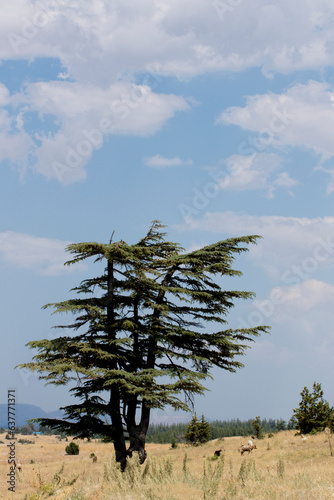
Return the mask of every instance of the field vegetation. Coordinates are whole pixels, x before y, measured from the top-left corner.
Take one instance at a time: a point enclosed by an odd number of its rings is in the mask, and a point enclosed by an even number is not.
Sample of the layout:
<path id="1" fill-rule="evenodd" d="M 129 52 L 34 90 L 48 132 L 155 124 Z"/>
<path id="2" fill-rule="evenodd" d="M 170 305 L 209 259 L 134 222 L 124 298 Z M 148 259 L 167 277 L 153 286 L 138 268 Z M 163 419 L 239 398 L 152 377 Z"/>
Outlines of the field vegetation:
<path id="1" fill-rule="evenodd" d="M 251 500 L 322 500 L 334 498 L 334 457 L 330 455 L 329 436 L 325 431 L 306 438 L 296 435 L 296 430 L 278 432 L 271 437 L 265 435 L 264 439 L 256 440 L 257 449 L 242 456 L 239 448 L 252 436 L 238 436 L 212 440 L 200 447 L 181 444 L 172 449 L 170 444 L 147 444 L 148 458 L 143 465 L 139 465 L 136 457 L 132 458 L 125 472 L 121 473 L 114 459 L 114 449 L 112 443 L 103 443 L 99 440 L 79 440 L 80 455 L 66 455 L 65 448 L 69 443 L 54 436 L 34 436 L 31 443 L 16 443 L 16 455 L 22 466 L 22 472 L 17 471 L 16 493 L 7 492 L 6 475 L 9 471 L 7 441 L 4 434 L 0 436 L 0 446 L 1 464 L 0 468 L 1 488 L 0 497 L 6 499 L 35 500 L 49 498 L 73 500 L 105 499 L 132 500 L 224 499 Z M 214 451 L 222 449 L 220 457 L 214 457 Z M 98 459 L 93 462 L 94 454 Z"/>

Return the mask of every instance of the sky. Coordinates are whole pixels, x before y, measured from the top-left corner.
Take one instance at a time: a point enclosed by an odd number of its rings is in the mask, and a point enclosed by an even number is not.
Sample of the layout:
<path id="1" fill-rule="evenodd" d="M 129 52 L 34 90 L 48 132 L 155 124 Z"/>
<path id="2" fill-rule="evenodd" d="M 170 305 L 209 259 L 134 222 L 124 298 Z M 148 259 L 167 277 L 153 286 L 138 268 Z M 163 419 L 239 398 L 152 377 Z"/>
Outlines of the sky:
<path id="1" fill-rule="evenodd" d="M 93 264 L 63 265 L 68 258 L 64 248 L 71 242 L 94 241 L 107 243 L 115 230 L 114 239 L 136 244 L 156 219 L 167 225 L 168 239 L 190 250 L 231 237 L 258 234 L 263 238 L 235 260 L 234 268 L 243 272 L 242 277 L 226 280 L 226 289 L 249 290 L 256 294 L 255 300 L 237 302 L 228 318 L 231 328 L 270 325 L 271 333 L 261 335 L 241 359 L 245 366 L 235 374 L 213 368 L 213 380 L 207 380 L 208 393 L 196 399 L 195 410 L 211 419 L 281 418 L 289 420 L 305 386 L 311 389 L 314 381 L 322 383 L 325 399 L 334 405 L 333 366 L 334 336 L 334 218 L 333 213 L 334 183 L 334 6 L 332 0 L 252 0 L 144 0 L 137 2 L 126 0 L 12 0 L 1 6 L 0 27 L 0 267 L 2 348 L 0 352 L 1 402 L 7 402 L 7 389 L 15 388 L 18 403 L 34 404 L 49 412 L 74 401 L 65 388 L 45 387 L 35 374 L 13 367 L 30 360 L 35 353 L 25 346 L 28 341 L 57 336 L 54 326 L 72 319 L 52 316 L 42 305 L 74 297 L 69 290 L 96 272 Z M 163 422 L 176 417 L 171 408 L 154 416 Z"/>

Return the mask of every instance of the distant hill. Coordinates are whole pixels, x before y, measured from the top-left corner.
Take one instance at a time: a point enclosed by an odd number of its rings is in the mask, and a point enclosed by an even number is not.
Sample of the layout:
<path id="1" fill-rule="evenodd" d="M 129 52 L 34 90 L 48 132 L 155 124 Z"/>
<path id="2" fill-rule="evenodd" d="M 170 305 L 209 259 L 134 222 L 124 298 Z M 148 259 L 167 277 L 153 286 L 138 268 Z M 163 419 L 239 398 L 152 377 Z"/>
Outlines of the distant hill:
<path id="1" fill-rule="evenodd" d="M 45 412 L 44 410 L 37 406 L 29 404 L 15 404 L 15 423 L 17 427 L 21 427 L 26 424 L 28 419 L 37 418 L 63 418 L 63 413 L 60 409 L 52 412 Z M 8 409 L 7 404 L 0 404 L 0 427 L 4 427 L 7 428 L 8 424 L 8 414 L 7 416 Z"/>
<path id="2" fill-rule="evenodd" d="M 63 411 L 59 410 L 51 412 L 46 412 L 38 406 L 29 404 L 15 404 L 15 419 L 17 427 L 21 427 L 26 424 L 28 419 L 37 418 L 63 418 Z M 151 423 L 157 425 L 161 424 L 164 425 L 170 425 L 187 422 L 192 418 L 188 413 L 176 412 L 172 413 L 165 413 L 160 410 L 158 411 L 153 411 L 152 414 Z M 6 429 L 8 425 L 7 404 L 0 404 L 0 427 L 5 427 Z M 211 418 L 206 418 L 207 421 L 211 422 Z"/>

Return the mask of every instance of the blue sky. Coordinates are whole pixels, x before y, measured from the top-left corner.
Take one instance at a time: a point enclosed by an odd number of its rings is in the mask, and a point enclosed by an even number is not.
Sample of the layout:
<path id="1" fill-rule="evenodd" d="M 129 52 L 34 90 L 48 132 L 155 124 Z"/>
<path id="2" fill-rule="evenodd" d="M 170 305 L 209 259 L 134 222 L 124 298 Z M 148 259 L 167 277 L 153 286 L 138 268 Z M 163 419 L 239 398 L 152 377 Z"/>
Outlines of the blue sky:
<path id="1" fill-rule="evenodd" d="M 246 367 L 234 374 L 213 370 L 214 380 L 206 383 L 211 392 L 196 400 L 196 411 L 214 419 L 265 417 L 289 419 L 299 402 L 302 388 L 321 381 L 327 399 L 334 404 L 333 374 L 334 228 L 333 204 L 334 188 L 334 71 L 333 3 L 329 0 L 302 2 L 254 0 L 251 4 L 242 0 L 145 0 L 141 2 L 96 0 L 47 0 L 43 2 L 14 0 L 1 8 L 0 33 L 0 144 L 1 180 L 0 243 L 2 349 L 0 355 L 1 401 L 5 402 L 8 387 L 16 387 L 18 402 L 35 404 L 50 412 L 71 401 L 66 390 L 43 385 L 34 374 L 13 369 L 15 365 L 31 360 L 32 352 L 24 346 L 28 341 L 55 336 L 54 325 L 71 320 L 40 309 L 46 303 L 66 299 L 71 288 L 96 271 L 91 265 L 64 268 L 66 245 L 71 242 L 90 241 L 107 242 L 115 229 L 115 238 L 134 243 L 143 236 L 154 218 L 168 225 L 168 237 L 190 250 L 232 236 L 259 234 L 264 238 L 234 265 L 245 274 L 240 278 L 226 281 L 226 287 L 255 291 L 256 300 L 236 304 L 229 318 L 231 327 L 265 324 L 271 326 L 271 335 L 262 335 L 242 359 Z M 173 416 L 168 409 L 159 419 Z"/>

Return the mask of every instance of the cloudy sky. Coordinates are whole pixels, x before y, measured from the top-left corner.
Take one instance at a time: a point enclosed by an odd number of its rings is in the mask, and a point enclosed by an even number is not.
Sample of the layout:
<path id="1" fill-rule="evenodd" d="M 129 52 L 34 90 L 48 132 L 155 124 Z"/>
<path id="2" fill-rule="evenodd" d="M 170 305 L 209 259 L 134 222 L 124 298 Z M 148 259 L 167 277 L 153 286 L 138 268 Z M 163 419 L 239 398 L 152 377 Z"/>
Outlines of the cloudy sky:
<path id="1" fill-rule="evenodd" d="M 196 401 L 196 411 L 214 419 L 265 417 L 289 419 L 300 400 L 300 390 L 320 381 L 330 404 L 334 404 L 333 376 L 334 320 L 334 165 L 334 6 L 332 0 L 252 0 L 143 0 L 139 3 L 128 0 L 12 0 L 0 8 L 0 120 L 1 210 L 0 242 L 2 348 L 0 354 L 1 402 L 6 402 L 8 388 L 16 388 L 18 402 L 35 404 L 50 412 L 72 401 L 65 390 L 46 387 L 30 372 L 15 370 L 13 366 L 30 360 L 33 352 L 25 347 L 27 341 L 55 336 L 52 326 L 67 321 L 40 309 L 45 303 L 67 299 L 71 288 L 95 271 L 85 265 L 64 269 L 65 247 L 69 242 L 92 241 L 107 242 L 115 229 L 115 238 L 134 243 L 145 234 L 152 220 L 157 219 L 168 225 L 169 239 L 191 249 L 236 235 L 259 234 L 264 238 L 234 263 L 244 276 L 226 282 L 226 287 L 255 291 L 255 301 L 236 304 L 230 316 L 230 327 L 271 325 L 271 335 L 262 335 L 242 359 L 246 366 L 234 375 L 213 369 L 214 381 L 208 381 L 209 393 Z"/>

